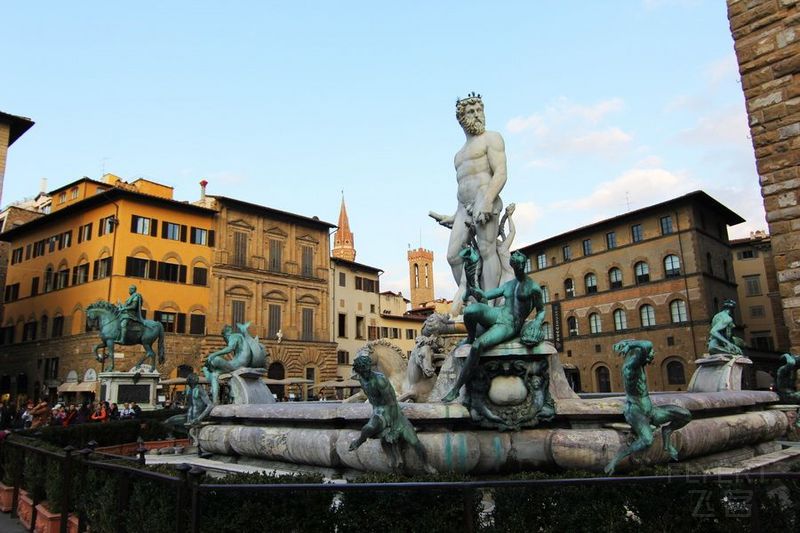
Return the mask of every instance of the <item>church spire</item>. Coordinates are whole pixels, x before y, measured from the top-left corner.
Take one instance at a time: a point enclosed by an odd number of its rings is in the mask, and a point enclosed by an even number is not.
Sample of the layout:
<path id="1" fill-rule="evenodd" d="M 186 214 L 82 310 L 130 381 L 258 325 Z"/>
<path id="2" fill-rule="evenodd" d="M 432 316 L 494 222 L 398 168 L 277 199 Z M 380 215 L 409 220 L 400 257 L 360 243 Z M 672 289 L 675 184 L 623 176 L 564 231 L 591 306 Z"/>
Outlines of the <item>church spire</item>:
<path id="1" fill-rule="evenodd" d="M 338 222 L 338 228 L 334 236 L 333 257 L 350 261 L 355 261 L 356 253 L 354 246 L 354 236 L 350 228 L 346 207 L 343 194 L 342 196 L 340 211 Z"/>

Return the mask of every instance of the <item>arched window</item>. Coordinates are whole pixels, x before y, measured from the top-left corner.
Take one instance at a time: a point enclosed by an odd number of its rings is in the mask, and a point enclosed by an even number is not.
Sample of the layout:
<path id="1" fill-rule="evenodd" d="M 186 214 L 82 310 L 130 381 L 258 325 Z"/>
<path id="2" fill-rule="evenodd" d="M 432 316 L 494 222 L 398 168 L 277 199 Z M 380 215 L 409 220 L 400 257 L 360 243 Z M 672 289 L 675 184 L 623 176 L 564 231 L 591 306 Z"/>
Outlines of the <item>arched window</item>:
<path id="1" fill-rule="evenodd" d="M 414 264 L 414 284 L 415 288 L 419 288 L 419 268 L 418 264 Z"/>
<path id="2" fill-rule="evenodd" d="M 602 332 L 601 320 L 598 313 L 593 313 L 589 315 L 589 319 L 590 331 L 593 334 L 597 334 Z"/>
<path id="3" fill-rule="evenodd" d="M 576 317 L 570 316 L 567 320 L 568 332 L 569 336 L 576 336 L 579 334 L 578 330 L 578 326 Z"/>
<path id="4" fill-rule="evenodd" d="M 616 331 L 622 331 L 627 329 L 627 318 L 624 309 L 618 309 L 613 312 L 614 322 L 614 326 Z"/>
<path id="5" fill-rule="evenodd" d="M 572 278 L 568 278 L 564 281 L 564 285 L 566 298 L 573 298 L 575 295 L 574 284 Z"/>
<path id="6" fill-rule="evenodd" d="M 550 300 L 548 287 L 545 285 L 541 285 L 543 303 L 548 303 Z"/>
<path id="7" fill-rule="evenodd" d="M 597 293 L 597 279 L 595 273 L 590 273 L 585 276 L 585 283 L 586 293 L 588 294 Z"/>
<path id="8" fill-rule="evenodd" d="M 552 328 L 550 323 L 545 321 L 542 325 L 542 329 L 544 336 L 545 340 L 551 340 L 553 339 Z"/>
<path id="9" fill-rule="evenodd" d="M 429 271 L 429 265 L 425 264 L 424 268 L 425 278 L 425 286 L 426 288 L 430 288 Z"/>
<path id="10" fill-rule="evenodd" d="M 274 362 L 269 365 L 267 372 L 267 377 L 271 379 L 280 380 L 285 379 L 285 370 L 283 364 L 279 362 Z M 272 392 L 276 395 L 279 401 L 283 399 L 285 395 L 284 385 L 271 385 L 270 388 Z"/>
<path id="11" fill-rule="evenodd" d="M 48 337 L 48 332 L 49 320 L 47 316 L 43 315 L 40 319 L 40 324 L 41 338 L 44 338 L 43 339 Z"/>
<path id="12" fill-rule="evenodd" d="M 672 323 L 679 323 L 686 322 L 688 319 L 686 305 L 683 300 L 673 300 L 670 304 L 670 309 L 671 319 Z"/>
<path id="13" fill-rule="evenodd" d="M 640 306 L 640 311 L 641 327 L 651 327 L 656 325 L 654 306 L 647 304 Z"/>
<path id="14" fill-rule="evenodd" d="M 595 370 L 595 376 L 597 387 L 597 392 L 611 392 L 610 375 L 609 369 L 604 366 L 598 366 Z"/>
<path id="15" fill-rule="evenodd" d="M 706 255 L 707 268 L 707 272 L 712 275 L 714 274 L 713 270 L 712 257 L 710 252 L 709 251 Z"/>
<path id="16" fill-rule="evenodd" d="M 679 257 L 675 255 L 671 254 L 666 256 L 664 260 L 664 265 L 665 277 L 669 278 L 672 277 L 677 277 L 681 275 L 681 266 Z"/>
<path id="17" fill-rule="evenodd" d="M 54 272 L 52 267 L 48 266 L 45 271 L 44 278 L 44 292 L 49 292 L 53 290 L 54 278 Z"/>
<path id="18" fill-rule="evenodd" d="M 723 260 L 723 267 L 722 265 L 723 271 L 723 276 L 726 281 L 730 280 L 729 279 L 728 270 L 728 264 L 726 260 Z"/>
<path id="19" fill-rule="evenodd" d="M 635 265 L 635 275 L 637 284 L 650 282 L 649 265 L 645 262 L 637 262 Z"/>
<path id="20" fill-rule="evenodd" d="M 615 268 L 610 269 L 608 274 L 609 280 L 610 288 L 613 289 L 621 288 L 623 284 L 622 272 L 619 268 L 613 267 Z"/>
<path id="21" fill-rule="evenodd" d="M 668 385 L 682 385 L 686 383 L 684 367 L 680 361 L 672 360 L 667 363 L 666 368 Z"/>

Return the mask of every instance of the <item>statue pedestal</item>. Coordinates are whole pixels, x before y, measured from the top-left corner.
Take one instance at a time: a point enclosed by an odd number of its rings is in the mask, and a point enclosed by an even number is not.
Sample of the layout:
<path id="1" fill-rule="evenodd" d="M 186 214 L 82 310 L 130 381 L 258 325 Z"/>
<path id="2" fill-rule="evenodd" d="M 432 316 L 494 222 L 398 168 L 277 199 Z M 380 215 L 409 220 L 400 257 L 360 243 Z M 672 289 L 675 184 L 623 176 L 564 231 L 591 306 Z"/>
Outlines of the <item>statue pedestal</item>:
<path id="1" fill-rule="evenodd" d="M 118 372 L 102 372 L 97 375 L 100 382 L 100 400 L 118 404 L 118 405 L 130 402 L 135 402 L 144 410 L 151 410 L 157 407 L 157 388 L 160 377 L 159 373 L 144 366 L 140 371 Z"/>
<path id="2" fill-rule="evenodd" d="M 267 374 L 266 369 L 244 368 L 235 370 L 231 373 L 229 382 L 230 392 L 234 404 L 267 404 L 276 403 L 274 396 L 261 378 Z"/>
<path id="3" fill-rule="evenodd" d="M 497 346 L 483 354 L 470 380 L 466 385 L 463 404 L 469 409 L 472 420 L 482 426 L 503 430 L 518 429 L 522 427 L 535 427 L 541 421 L 550 420 L 555 414 L 555 400 L 579 398 L 569 385 L 554 346 L 546 341 L 532 348 L 513 340 Z M 463 361 L 469 355 L 469 347 L 465 345 L 454 351 L 454 359 Z"/>
<path id="4" fill-rule="evenodd" d="M 744 365 L 753 364 L 750 359 L 741 355 L 727 354 L 707 355 L 695 361 L 697 368 L 689 383 L 688 392 L 712 392 L 732 390 L 741 390 L 741 378 Z"/>

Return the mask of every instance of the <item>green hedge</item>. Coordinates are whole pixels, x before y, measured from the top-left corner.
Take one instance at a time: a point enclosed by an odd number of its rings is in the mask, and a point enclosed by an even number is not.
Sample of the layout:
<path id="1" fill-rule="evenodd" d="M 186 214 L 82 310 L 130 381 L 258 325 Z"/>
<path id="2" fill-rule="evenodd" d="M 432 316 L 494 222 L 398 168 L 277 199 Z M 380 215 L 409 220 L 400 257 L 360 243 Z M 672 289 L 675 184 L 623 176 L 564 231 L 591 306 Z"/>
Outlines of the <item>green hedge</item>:
<path id="1" fill-rule="evenodd" d="M 141 419 L 139 420 L 127 420 L 104 423 L 92 423 L 80 424 L 67 427 L 49 426 L 18 432 L 17 435 L 36 438 L 62 448 L 70 445 L 78 449 L 85 448 L 89 442 L 94 441 L 101 447 L 136 442 L 139 437 L 146 441 L 166 439 L 170 433 L 170 429 L 160 421 L 149 419 Z"/>
<path id="2" fill-rule="evenodd" d="M 708 482 L 687 483 L 677 471 L 660 468 L 633 473 L 637 475 L 673 475 L 673 479 L 664 483 L 499 488 L 495 489 L 435 491 L 372 490 L 351 492 L 313 491 L 270 492 L 247 490 L 210 490 L 201 496 L 201 531 L 211 533 L 262 531 L 342 532 L 347 531 L 421 531 L 433 533 L 465 529 L 464 505 L 471 507 L 475 531 L 494 532 L 534 531 L 538 532 L 579 531 L 650 532 L 675 531 L 729 532 L 751 529 L 750 503 L 758 501 L 759 523 L 762 530 L 791 531 L 800 529 L 800 483 L 773 481 L 720 483 L 709 477 Z M 94 533 L 116 532 L 120 518 L 128 532 L 164 533 L 174 531 L 176 485 L 132 477 L 124 515 L 119 500 L 120 474 L 85 466 L 77 459 L 71 478 L 73 506 L 82 511 Z M 50 502 L 50 509 L 57 512 L 61 502 L 62 478 L 57 460 L 28 452 L 22 462 L 19 449 L 3 445 L 4 477 L 11 476 L 22 466 L 24 487 Z M 202 476 L 203 484 L 278 484 L 321 483 L 321 475 L 230 474 L 224 477 Z M 411 477 L 387 474 L 367 474 L 352 481 L 366 483 L 441 481 L 458 482 L 479 479 L 451 474 Z M 582 471 L 556 474 L 519 473 L 504 479 L 542 479 L 591 477 Z M 118 463 L 180 477 L 176 469 L 167 465 L 146 467 L 122 460 Z M 54 445 L 40 441 L 37 445 L 52 450 Z M 184 516 L 188 525 L 188 500 Z"/>
<path id="3" fill-rule="evenodd" d="M 423 531 L 427 533 L 451 532 L 465 527 L 464 506 L 469 505 L 472 509 L 472 515 L 475 521 L 473 527 L 477 529 L 481 506 L 481 491 L 474 491 L 466 501 L 463 491 L 414 491 L 380 490 L 359 492 L 348 491 L 342 495 L 341 502 L 334 510 L 331 525 L 335 524 L 340 531 Z M 411 477 L 391 474 L 376 474 L 361 475 L 352 481 L 359 483 L 432 482 L 457 482 L 471 480 L 466 476 L 454 474 L 442 474 Z"/>

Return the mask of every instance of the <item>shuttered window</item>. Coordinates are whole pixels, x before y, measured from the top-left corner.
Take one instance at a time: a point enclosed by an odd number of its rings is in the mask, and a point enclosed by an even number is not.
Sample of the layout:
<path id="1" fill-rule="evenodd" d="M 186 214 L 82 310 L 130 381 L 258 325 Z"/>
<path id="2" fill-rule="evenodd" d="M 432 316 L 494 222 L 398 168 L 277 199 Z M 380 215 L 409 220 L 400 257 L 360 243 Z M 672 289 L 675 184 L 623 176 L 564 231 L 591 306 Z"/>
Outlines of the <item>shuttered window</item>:
<path id="1" fill-rule="evenodd" d="M 274 239 L 269 239 L 269 262 L 268 267 L 270 271 L 277 272 L 282 272 L 282 242 L 278 240 Z"/>
<path id="2" fill-rule="evenodd" d="M 235 331 L 237 324 L 243 324 L 245 321 L 245 301 L 234 300 L 230 303 L 232 303 L 232 320 Z"/>
<path id="3" fill-rule="evenodd" d="M 248 234 L 243 232 L 235 231 L 233 232 L 234 244 L 233 264 L 237 266 L 247 266 L 247 242 Z"/>
<path id="4" fill-rule="evenodd" d="M 268 338 L 272 338 L 276 337 L 278 332 L 281 328 L 281 306 L 277 304 L 270 304 L 268 310 Z"/>
<path id="5" fill-rule="evenodd" d="M 313 331 L 314 323 L 314 309 L 302 309 L 302 340 L 310 341 L 314 339 Z"/>
<path id="6" fill-rule="evenodd" d="M 313 277 L 313 267 L 314 257 L 313 248 L 309 246 L 302 246 L 302 276 Z"/>

